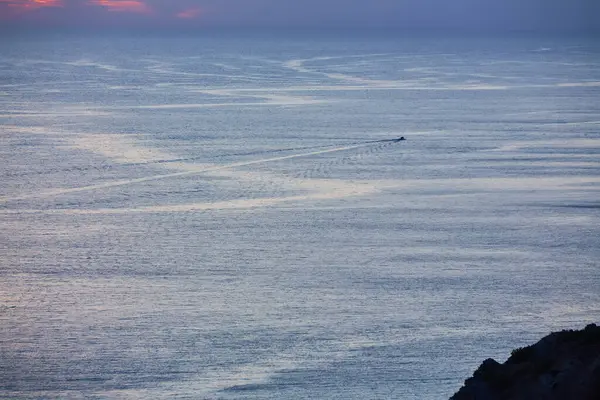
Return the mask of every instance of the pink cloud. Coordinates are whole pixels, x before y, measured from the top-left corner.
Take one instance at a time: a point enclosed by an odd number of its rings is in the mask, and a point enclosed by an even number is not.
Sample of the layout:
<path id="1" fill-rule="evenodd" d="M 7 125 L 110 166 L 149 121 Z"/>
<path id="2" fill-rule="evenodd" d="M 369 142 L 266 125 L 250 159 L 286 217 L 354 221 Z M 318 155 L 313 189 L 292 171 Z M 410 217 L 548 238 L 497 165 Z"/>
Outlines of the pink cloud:
<path id="1" fill-rule="evenodd" d="M 138 0 L 90 0 L 88 4 L 95 5 L 105 7 L 108 11 L 115 12 L 126 12 L 144 14 L 148 14 L 152 12 L 151 8 L 143 2 Z"/>
<path id="2" fill-rule="evenodd" d="M 192 8 L 180 12 L 176 14 L 175 14 L 177 18 L 186 19 L 192 19 L 196 18 L 202 14 L 202 10 L 199 8 Z"/>
<path id="3" fill-rule="evenodd" d="M 44 7 L 63 7 L 63 3 L 62 0 L 0 0 L 0 4 L 5 4 L 10 8 L 17 11 L 27 11 L 37 9 Z"/>

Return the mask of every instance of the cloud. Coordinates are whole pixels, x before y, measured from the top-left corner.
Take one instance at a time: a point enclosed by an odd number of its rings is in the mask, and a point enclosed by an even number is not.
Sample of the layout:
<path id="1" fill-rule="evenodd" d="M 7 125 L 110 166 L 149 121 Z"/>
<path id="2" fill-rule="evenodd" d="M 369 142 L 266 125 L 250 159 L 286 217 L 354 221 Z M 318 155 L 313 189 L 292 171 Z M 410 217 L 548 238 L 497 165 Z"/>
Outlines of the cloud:
<path id="1" fill-rule="evenodd" d="M 46 7 L 64 7 L 62 0 L 0 0 L 0 4 L 4 4 L 9 8 L 16 11 L 27 11 L 41 8 Z"/>
<path id="2" fill-rule="evenodd" d="M 202 10 L 201 9 L 196 7 L 197 8 L 192 8 L 179 12 L 175 14 L 177 18 L 186 19 L 193 19 L 198 17 L 202 14 Z"/>
<path id="3" fill-rule="evenodd" d="M 126 12 L 144 14 L 148 14 L 152 12 L 152 9 L 145 3 L 141 1 L 135 0 L 90 0 L 88 4 L 95 5 L 105 7 L 108 11 L 115 12 Z"/>
<path id="4" fill-rule="evenodd" d="M 40 7 L 62 7 L 63 5 L 62 1 L 60 0 L 31 0 L 26 3 L 32 4 L 33 6 Z"/>

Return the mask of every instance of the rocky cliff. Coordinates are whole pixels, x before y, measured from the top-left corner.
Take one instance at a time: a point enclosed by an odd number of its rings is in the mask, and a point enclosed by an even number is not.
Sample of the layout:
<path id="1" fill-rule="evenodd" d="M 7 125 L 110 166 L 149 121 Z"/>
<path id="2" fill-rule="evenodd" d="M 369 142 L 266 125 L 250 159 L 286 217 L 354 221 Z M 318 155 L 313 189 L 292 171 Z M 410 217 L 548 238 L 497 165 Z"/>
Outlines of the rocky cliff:
<path id="1" fill-rule="evenodd" d="M 533 345 L 514 350 L 509 359 L 502 365 L 492 359 L 486 359 L 470 378 L 466 380 L 464 386 L 450 400 L 502 400 L 506 399 L 527 400 L 541 399 L 546 400 L 570 399 L 585 400 L 600 400 L 600 327 L 590 324 L 582 330 L 568 330 L 552 333 Z"/>

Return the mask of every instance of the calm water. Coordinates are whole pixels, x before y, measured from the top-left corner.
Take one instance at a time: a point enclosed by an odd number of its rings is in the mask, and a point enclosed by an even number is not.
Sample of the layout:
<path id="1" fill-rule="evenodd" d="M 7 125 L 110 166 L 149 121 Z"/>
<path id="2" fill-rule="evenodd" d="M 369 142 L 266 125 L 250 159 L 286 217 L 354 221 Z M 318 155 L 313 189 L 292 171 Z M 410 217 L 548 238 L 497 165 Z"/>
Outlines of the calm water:
<path id="1" fill-rule="evenodd" d="M 0 398 L 443 399 L 453 394 L 484 358 L 505 359 L 515 347 L 531 343 L 551 330 L 580 327 L 600 320 L 600 51 L 594 40 L 582 38 L 469 39 L 251 35 L 145 37 L 55 35 L 5 36 L 0 42 Z M 407 141 L 385 141 L 403 135 Z"/>

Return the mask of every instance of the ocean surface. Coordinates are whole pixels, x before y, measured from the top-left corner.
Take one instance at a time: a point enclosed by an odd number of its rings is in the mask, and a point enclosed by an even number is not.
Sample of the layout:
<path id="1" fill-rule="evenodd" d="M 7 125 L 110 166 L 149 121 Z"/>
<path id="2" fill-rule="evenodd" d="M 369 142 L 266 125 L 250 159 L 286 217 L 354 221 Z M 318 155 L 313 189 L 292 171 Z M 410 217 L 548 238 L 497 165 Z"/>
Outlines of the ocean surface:
<path id="1" fill-rule="evenodd" d="M 595 38 L 520 36 L 494 38 L 418 36 L 252 33 L 182 35 L 34 33 L 2 35 L 0 47 L 0 398 L 204 399 L 447 399 L 488 356 L 504 362 L 513 348 L 530 344 L 551 331 L 600 322 L 600 46 Z"/>

